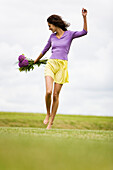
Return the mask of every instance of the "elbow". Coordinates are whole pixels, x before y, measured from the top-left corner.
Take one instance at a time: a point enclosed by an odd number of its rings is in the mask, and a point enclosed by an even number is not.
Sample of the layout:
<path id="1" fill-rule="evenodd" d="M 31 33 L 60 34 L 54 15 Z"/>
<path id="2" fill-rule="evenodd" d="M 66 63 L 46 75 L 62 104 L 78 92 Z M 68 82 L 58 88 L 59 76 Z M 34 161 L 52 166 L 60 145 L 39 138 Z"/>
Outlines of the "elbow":
<path id="1" fill-rule="evenodd" d="M 87 35 L 89 33 L 86 31 L 85 35 Z"/>
<path id="2" fill-rule="evenodd" d="M 85 35 L 87 35 L 88 31 L 84 29 L 83 28 L 84 34 Z"/>

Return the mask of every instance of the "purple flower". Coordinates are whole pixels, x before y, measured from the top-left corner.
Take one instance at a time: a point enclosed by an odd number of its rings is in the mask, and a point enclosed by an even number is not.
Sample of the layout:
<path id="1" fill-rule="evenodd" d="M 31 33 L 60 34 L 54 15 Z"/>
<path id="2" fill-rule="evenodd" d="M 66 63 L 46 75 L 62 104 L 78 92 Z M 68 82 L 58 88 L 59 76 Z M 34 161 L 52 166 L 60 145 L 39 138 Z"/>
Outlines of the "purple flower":
<path id="1" fill-rule="evenodd" d="M 25 58 L 25 56 L 24 55 L 20 55 L 18 58 L 19 62 L 22 62 Z"/>
<path id="2" fill-rule="evenodd" d="M 22 64 L 22 62 L 20 62 L 18 63 L 19 67 L 23 67 Z"/>
<path id="3" fill-rule="evenodd" d="M 27 59 L 24 59 L 21 63 L 20 61 L 18 65 L 20 66 L 18 67 L 24 67 L 29 65 L 29 63 Z"/>
<path id="4" fill-rule="evenodd" d="M 28 60 L 26 59 L 25 58 L 22 62 L 23 66 L 28 66 L 29 64 Z"/>

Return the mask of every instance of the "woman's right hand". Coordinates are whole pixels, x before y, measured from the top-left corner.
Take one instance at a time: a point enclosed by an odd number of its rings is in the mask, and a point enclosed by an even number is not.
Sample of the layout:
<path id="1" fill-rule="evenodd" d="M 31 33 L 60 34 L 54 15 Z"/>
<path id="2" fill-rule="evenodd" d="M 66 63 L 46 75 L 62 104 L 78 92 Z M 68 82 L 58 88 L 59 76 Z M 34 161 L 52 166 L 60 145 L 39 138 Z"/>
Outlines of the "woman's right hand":
<path id="1" fill-rule="evenodd" d="M 41 53 L 38 58 L 34 60 L 34 64 L 38 62 L 43 56 L 43 54 Z"/>
<path id="2" fill-rule="evenodd" d="M 36 58 L 34 61 L 34 64 L 36 64 L 38 60 Z"/>

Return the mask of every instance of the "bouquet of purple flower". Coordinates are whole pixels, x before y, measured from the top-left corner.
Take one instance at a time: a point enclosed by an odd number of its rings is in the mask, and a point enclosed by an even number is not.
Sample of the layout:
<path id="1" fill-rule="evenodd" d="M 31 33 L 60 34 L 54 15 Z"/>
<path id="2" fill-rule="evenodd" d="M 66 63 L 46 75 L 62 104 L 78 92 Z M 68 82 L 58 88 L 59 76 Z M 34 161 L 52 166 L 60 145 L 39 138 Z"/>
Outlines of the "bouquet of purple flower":
<path id="1" fill-rule="evenodd" d="M 24 55 L 25 54 L 23 54 L 18 57 L 19 63 L 18 61 L 19 69 L 20 73 L 22 71 L 26 71 L 26 72 L 34 69 L 34 65 L 37 65 L 38 67 L 42 64 L 46 64 L 47 63 L 47 59 L 41 60 L 40 60 L 36 63 L 33 62 L 35 61 L 31 59 L 27 59 Z"/>

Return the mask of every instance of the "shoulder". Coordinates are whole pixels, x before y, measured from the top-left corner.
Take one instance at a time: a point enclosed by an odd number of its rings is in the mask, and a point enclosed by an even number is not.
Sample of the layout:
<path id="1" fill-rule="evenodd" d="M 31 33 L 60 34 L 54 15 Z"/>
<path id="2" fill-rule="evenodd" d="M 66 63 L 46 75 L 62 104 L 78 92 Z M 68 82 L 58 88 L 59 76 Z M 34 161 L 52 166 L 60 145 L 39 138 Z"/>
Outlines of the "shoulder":
<path id="1" fill-rule="evenodd" d="M 67 30 L 66 33 L 67 36 L 71 38 L 72 38 L 75 31 L 69 30 Z"/>
<path id="2" fill-rule="evenodd" d="M 50 41 L 54 36 L 55 38 L 55 33 L 52 33 L 49 38 Z"/>
<path id="3" fill-rule="evenodd" d="M 76 31 L 69 30 L 65 31 L 68 33 L 66 34 L 72 35 L 74 35 L 72 34 Z"/>
<path id="4" fill-rule="evenodd" d="M 49 36 L 52 37 L 53 37 L 57 34 L 55 33 L 53 33 Z"/>
<path id="5" fill-rule="evenodd" d="M 75 31 L 69 30 L 69 33 L 72 34 L 78 31 Z"/>
<path id="6" fill-rule="evenodd" d="M 54 33 L 52 33 L 49 37 L 48 41 L 52 41 L 51 40 L 54 35 Z"/>

